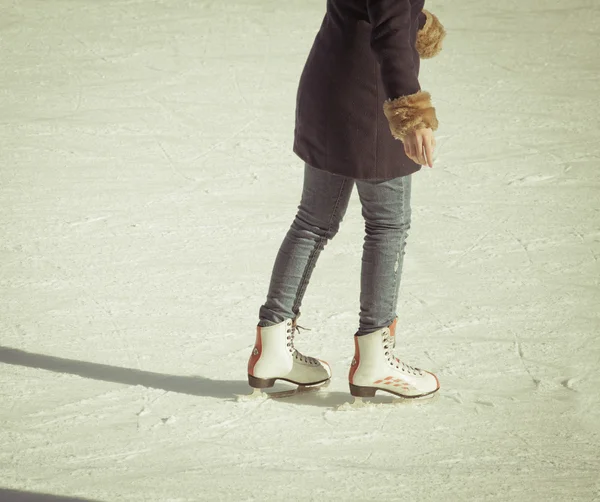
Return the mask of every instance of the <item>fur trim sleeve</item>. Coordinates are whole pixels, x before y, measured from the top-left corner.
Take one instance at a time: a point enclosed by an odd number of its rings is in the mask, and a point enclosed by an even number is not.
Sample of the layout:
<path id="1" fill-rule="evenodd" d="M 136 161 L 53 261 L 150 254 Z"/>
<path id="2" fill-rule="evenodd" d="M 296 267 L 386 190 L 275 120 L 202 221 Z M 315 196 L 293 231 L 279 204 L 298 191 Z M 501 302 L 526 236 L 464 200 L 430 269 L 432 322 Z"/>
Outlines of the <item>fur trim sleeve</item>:
<path id="1" fill-rule="evenodd" d="M 388 120 L 391 132 L 394 138 L 403 141 L 407 134 L 415 130 L 426 128 L 430 128 L 435 131 L 438 127 L 438 122 L 434 108 L 431 103 L 431 97 L 429 93 L 424 91 L 418 91 L 417 93 L 390 100 L 389 99 L 384 102 L 384 112 Z"/>
<path id="2" fill-rule="evenodd" d="M 436 56 L 442 49 L 442 42 L 446 35 L 445 29 L 436 16 L 424 8 L 422 12 L 426 17 L 426 21 L 422 28 L 417 33 L 416 49 L 422 59 L 427 59 Z"/>

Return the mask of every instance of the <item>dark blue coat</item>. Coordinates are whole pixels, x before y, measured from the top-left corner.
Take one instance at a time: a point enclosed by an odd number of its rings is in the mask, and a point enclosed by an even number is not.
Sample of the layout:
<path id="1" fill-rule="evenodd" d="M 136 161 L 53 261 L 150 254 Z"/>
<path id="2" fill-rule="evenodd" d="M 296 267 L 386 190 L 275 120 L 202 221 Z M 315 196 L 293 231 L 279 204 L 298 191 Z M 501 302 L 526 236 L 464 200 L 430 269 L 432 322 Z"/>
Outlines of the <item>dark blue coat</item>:
<path id="1" fill-rule="evenodd" d="M 316 168 L 357 179 L 390 179 L 417 172 L 422 167 L 406 156 L 402 142 L 393 137 L 383 107 L 385 101 L 416 93 L 421 90 L 418 78 L 420 66 L 420 53 L 417 49 L 417 37 L 427 30 L 437 23 L 437 31 L 432 41 L 422 37 L 421 43 L 433 49 L 422 57 L 431 57 L 441 50 L 441 40 L 445 34 L 437 18 L 424 9 L 424 0 L 327 0 L 327 11 L 310 52 L 301 76 L 297 93 L 294 139 L 293 150 L 300 158 Z"/>

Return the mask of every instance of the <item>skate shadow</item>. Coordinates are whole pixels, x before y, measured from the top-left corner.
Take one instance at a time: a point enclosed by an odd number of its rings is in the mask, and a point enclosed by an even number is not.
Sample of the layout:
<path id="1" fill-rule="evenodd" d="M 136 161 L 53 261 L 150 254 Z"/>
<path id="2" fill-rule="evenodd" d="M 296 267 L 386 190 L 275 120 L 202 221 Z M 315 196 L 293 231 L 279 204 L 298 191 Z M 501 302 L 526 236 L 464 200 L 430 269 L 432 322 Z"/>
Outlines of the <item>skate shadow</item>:
<path id="1" fill-rule="evenodd" d="M 57 357 L 27 352 L 22 350 L 0 346 L 0 363 L 29 367 L 58 373 L 75 375 L 85 378 L 128 385 L 136 385 L 178 393 L 196 396 L 209 397 L 233 401 L 244 400 L 252 394 L 252 389 L 246 380 L 222 380 L 207 378 L 199 375 L 183 376 L 164 374 L 147 371 Z M 301 405 L 334 408 L 351 403 L 353 399 L 348 392 L 331 391 L 326 387 L 316 391 L 300 393 L 290 396 L 272 400 Z M 372 404 L 394 403 L 399 404 L 411 401 L 387 395 L 378 395 L 368 400 Z M 269 393 L 294 389 L 298 386 L 277 380 L 274 387 L 265 390 Z"/>
<path id="2" fill-rule="evenodd" d="M 251 395 L 253 390 L 246 380 L 222 380 L 207 378 L 199 375 L 183 376 L 164 374 L 135 369 L 82 361 L 33 353 L 0 345 L 0 363 L 40 369 L 57 373 L 76 375 L 85 378 L 128 385 L 136 385 L 183 394 L 237 401 Z M 348 392 L 330 392 L 326 388 L 315 392 L 302 393 L 289 397 L 278 399 L 283 402 L 312 406 L 329 407 L 336 407 L 353 400 Z M 295 385 L 284 383 L 278 381 L 273 388 L 267 390 L 272 392 L 294 389 Z"/>
<path id="3" fill-rule="evenodd" d="M 199 376 L 179 376 L 89 362 L 32 353 L 21 350 L 0 346 L 0 363 L 22 366 L 65 374 L 77 375 L 85 378 L 129 385 L 136 385 L 173 392 L 197 396 L 211 397 L 224 399 L 229 398 L 233 399 L 237 394 L 249 394 L 251 389 L 246 381 L 238 380 L 215 380 Z"/>
<path id="4" fill-rule="evenodd" d="M 34 492 L 16 490 L 0 488 L 0 500 L 8 502 L 98 502 L 91 499 L 86 499 L 75 497 L 71 497 L 54 495 Z"/>

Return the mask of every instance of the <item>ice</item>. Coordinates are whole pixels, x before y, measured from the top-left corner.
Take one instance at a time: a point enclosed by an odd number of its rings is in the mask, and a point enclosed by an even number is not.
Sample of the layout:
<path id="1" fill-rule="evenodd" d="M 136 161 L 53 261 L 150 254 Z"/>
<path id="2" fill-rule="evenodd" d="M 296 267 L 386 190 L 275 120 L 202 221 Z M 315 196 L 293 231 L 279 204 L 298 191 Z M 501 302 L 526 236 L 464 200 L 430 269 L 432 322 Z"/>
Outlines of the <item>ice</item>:
<path id="1" fill-rule="evenodd" d="M 397 354 L 411 364 L 436 372 L 442 385 L 438 396 L 424 403 L 379 394 L 355 406 L 346 381 L 358 324 L 360 271 L 364 226 L 356 190 L 337 236 L 321 255 L 301 307 L 304 330 L 295 340 L 299 350 L 330 362 L 334 375 L 328 388 L 278 399 L 250 398 L 246 367 L 276 253 L 296 212 L 302 188 L 303 164 L 291 151 L 297 82 L 325 9 L 325 0 L 261 1 L 23 0 L 1 4 L 0 38 L 0 500 L 90 500 L 105 502 L 340 500 L 493 501 L 599 501 L 600 231 L 600 102 L 598 98 L 600 4 L 586 0 L 560 4 L 554 1 L 427 3 L 449 32 L 441 55 L 421 63 L 420 86 L 430 92 L 440 121 L 433 169 L 426 167 L 413 176 L 412 218 L 398 303 Z M 290 390 L 279 382 L 273 392 Z"/>

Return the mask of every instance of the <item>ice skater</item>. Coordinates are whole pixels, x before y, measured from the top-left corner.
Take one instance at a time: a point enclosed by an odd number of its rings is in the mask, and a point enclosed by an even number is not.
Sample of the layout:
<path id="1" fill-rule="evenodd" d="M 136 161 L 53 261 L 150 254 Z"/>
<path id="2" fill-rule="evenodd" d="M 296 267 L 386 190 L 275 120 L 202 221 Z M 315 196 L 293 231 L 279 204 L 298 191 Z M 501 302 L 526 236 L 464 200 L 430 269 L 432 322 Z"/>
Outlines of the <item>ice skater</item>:
<path id="1" fill-rule="evenodd" d="M 339 231 L 355 183 L 360 197 L 365 225 L 361 278 L 359 327 L 354 336 L 354 356 L 349 371 L 349 390 L 354 397 L 372 397 L 379 390 L 403 397 L 420 397 L 435 393 L 440 387 L 437 377 L 431 372 L 411 366 L 394 355 L 397 323 L 396 308 L 407 235 L 411 219 L 411 175 L 425 165 L 433 168 L 434 132 L 439 126 L 429 93 L 421 90 L 418 78 L 421 58 L 431 58 L 439 53 L 446 33 L 438 18 L 424 8 L 424 0 L 327 0 L 327 10 L 302 72 L 297 93 L 293 151 L 305 162 L 303 191 L 297 214 L 281 245 L 273 267 L 266 303 L 260 307 L 255 344 L 248 362 L 249 385 L 257 390 L 272 387 L 277 379 L 304 386 L 327 383 L 331 377 L 331 368 L 325 361 L 301 353 L 293 347 L 301 303 L 317 260 L 325 245 Z"/>

